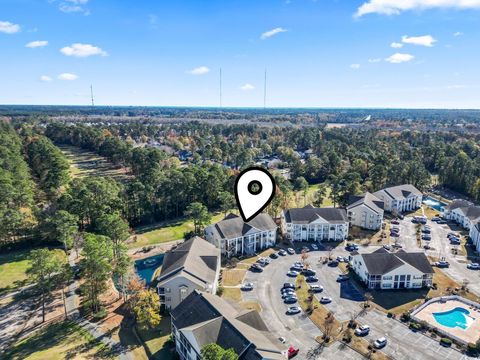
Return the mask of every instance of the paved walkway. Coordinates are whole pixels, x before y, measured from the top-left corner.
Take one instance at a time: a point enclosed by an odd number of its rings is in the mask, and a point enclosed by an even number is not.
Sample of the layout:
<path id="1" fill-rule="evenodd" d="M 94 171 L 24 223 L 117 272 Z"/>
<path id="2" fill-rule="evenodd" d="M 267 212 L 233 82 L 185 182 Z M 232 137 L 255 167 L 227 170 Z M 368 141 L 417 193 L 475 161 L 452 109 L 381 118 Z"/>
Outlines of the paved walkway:
<path id="1" fill-rule="evenodd" d="M 117 355 L 120 360 L 134 360 L 133 356 L 128 349 L 119 342 L 113 339 L 98 325 L 80 317 L 80 314 L 78 310 L 78 300 L 76 290 L 79 286 L 77 280 L 74 280 L 68 287 L 68 294 L 66 300 L 67 313 L 69 318 L 74 320 L 82 327 L 90 333 L 96 340 L 100 341 L 112 349 L 113 352 Z M 75 255 L 73 250 L 68 257 L 69 263 L 71 267 L 75 266 Z"/>

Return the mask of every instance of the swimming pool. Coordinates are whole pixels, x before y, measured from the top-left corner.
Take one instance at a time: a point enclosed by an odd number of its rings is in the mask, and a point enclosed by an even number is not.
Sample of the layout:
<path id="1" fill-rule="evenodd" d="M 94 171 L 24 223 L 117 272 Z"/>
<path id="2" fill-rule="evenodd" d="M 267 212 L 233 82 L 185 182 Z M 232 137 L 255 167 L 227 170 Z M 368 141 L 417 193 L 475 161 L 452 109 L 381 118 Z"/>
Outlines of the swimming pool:
<path id="1" fill-rule="evenodd" d="M 458 327 L 464 330 L 468 328 L 473 322 L 476 319 L 472 317 L 471 318 L 470 313 L 467 309 L 461 307 L 457 307 L 453 309 L 445 312 L 440 312 L 432 314 L 434 318 L 439 324 L 449 328 L 453 328 Z"/>
<path id="2" fill-rule="evenodd" d="M 153 275 L 157 269 L 161 266 L 163 262 L 164 254 L 159 254 L 154 256 L 153 256 L 139 260 L 136 260 L 134 266 L 135 266 L 135 270 L 139 277 L 146 282 L 146 285 L 149 285 L 151 283 Z"/>
<path id="3" fill-rule="evenodd" d="M 424 196 L 423 203 L 426 205 L 438 211 L 444 211 L 444 207 L 448 206 L 447 205 L 447 204 L 440 201 L 432 197 L 428 196 L 426 196 L 425 198 Z"/>

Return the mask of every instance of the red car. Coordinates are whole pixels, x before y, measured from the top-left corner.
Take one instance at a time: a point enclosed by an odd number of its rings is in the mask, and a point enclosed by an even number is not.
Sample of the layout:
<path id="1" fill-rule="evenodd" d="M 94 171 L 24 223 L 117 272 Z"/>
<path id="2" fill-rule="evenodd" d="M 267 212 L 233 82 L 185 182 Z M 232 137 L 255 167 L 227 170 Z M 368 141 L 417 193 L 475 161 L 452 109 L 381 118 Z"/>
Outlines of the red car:
<path id="1" fill-rule="evenodd" d="M 298 354 L 300 350 L 299 349 L 295 349 L 293 346 L 290 346 L 289 350 L 288 348 L 288 357 L 289 359 L 294 357 Z"/>

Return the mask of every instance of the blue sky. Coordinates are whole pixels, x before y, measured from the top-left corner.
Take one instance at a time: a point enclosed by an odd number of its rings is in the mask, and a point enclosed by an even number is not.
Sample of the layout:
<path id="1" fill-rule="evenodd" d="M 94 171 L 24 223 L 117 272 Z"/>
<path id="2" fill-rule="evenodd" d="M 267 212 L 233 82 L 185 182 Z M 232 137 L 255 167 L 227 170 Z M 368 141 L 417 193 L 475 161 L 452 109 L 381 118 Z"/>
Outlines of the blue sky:
<path id="1" fill-rule="evenodd" d="M 168 0 L 0 0 L 0 104 L 89 104 L 89 84 L 93 84 L 97 105 L 215 106 L 219 105 L 219 67 L 223 73 L 223 106 L 263 106 L 263 69 L 268 68 L 267 107 L 353 107 L 480 108 L 480 0 Z"/>

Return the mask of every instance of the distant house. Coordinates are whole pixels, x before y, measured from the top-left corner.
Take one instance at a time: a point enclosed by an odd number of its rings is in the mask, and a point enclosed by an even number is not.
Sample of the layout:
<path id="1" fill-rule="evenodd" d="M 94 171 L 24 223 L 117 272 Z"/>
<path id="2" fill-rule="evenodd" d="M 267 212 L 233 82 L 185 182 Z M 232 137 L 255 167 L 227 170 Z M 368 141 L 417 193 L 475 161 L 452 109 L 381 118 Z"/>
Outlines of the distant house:
<path id="1" fill-rule="evenodd" d="M 400 213 L 405 212 L 412 211 L 421 207 L 423 196 L 422 192 L 410 184 L 403 184 L 405 185 L 400 185 L 386 188 L 373 193 L 374 197 L 375 196 L 384 202 L 384 210 L 389 212 L 396 213 Z"/>
<path id="2" fill-rule="evenodd" d="M 422 252 L 406 252 L 402 250 L 392 253 L 382 248 L 373 252 L 364 254 L 354 253 L 352 261 L 352 268 L 369 289 L 405 289 L 426 287 L 431 285 L 434 271 L 426 255 Z"/>
<path id="3" fill-rule="evenodd" d="M 221 298 L 210 294 L 195 291 L 186 298 L 182 303 L 171 312 L 171 321 L 172 335 L 180 360 L 196 360 L 201 359 L 201 349 L 208 344 L 215 343 L 225 349 L 233 349 L 238 356 L 240 360 L 282 360 L 287 359 L 286 351 L 272 335 L 256 310 L 238 310 Z"/>
<path id="4" fill-rule="evenodd" d="M 281 223 L 282 233 L 291 241 L 339 241 L 345 240 L 348 236 L 349 223 L 345 209 L 333 208 L 316 208 L 311 205 L 308 205 L 302 208 L 295 208 L 284 210 L 281 216 Z"/>
<path id="5" fill-rule="evenodd" d="M 480 221 L 479 221 L 474 225 L 470 228 L 470 230 L 469 235 L 475 248 L 476 248 L 477 252 L 480 251 Z"/>
<path id="6" fill-rule="evenodd" d="M 161 272 L 158 278 L 157 290 L 160 297 L 161 306 L 168 310 L 176 308 L 187 296 L 195 290 L 205 291 L 214 294 L 216 293 L 221 263 L 220 256 L 220 251 L 214 246 L 205 240 L 199 237 L 195 237 L 186 241 L 177 247 L 169 251 L 165 254 Z"/>
<path id="7" fill-rule="evenodd" d="M 261 213 L 246 224 L 241 217 L 231 213 L 218 223 L 208 226 L 205 231 L 207 241 L 213 244 L 221 250 L 222 255 L 228 258 L 244 255 L 252 255 L 261 250 L 274 246 L 276 242 L 277 226 L 269 214 Z"/>
<path id="8" fill-rule="evenodd" d="M 466 229 L 472 229 L 473 225 L 480 221 L 480 206 L 476 206 L 472 203 L 465 200 L 457 199 L 452 202 L 447 206 L 445 208 L 443 216 L 447 219 L 454 221 L 461 226 Z"/>
<path id="9" fill-rule="evenodd" d="M 372 230 L 377 230 L 381 228 L 383 220 L 384 210 L 384 202 L 371 193 L 367 192 L 360 196 L 354 196 L 350 199 L 350 203 L 346 208 L 349 221 L 351 225 L 360 227 L 360 228 Z"/>

